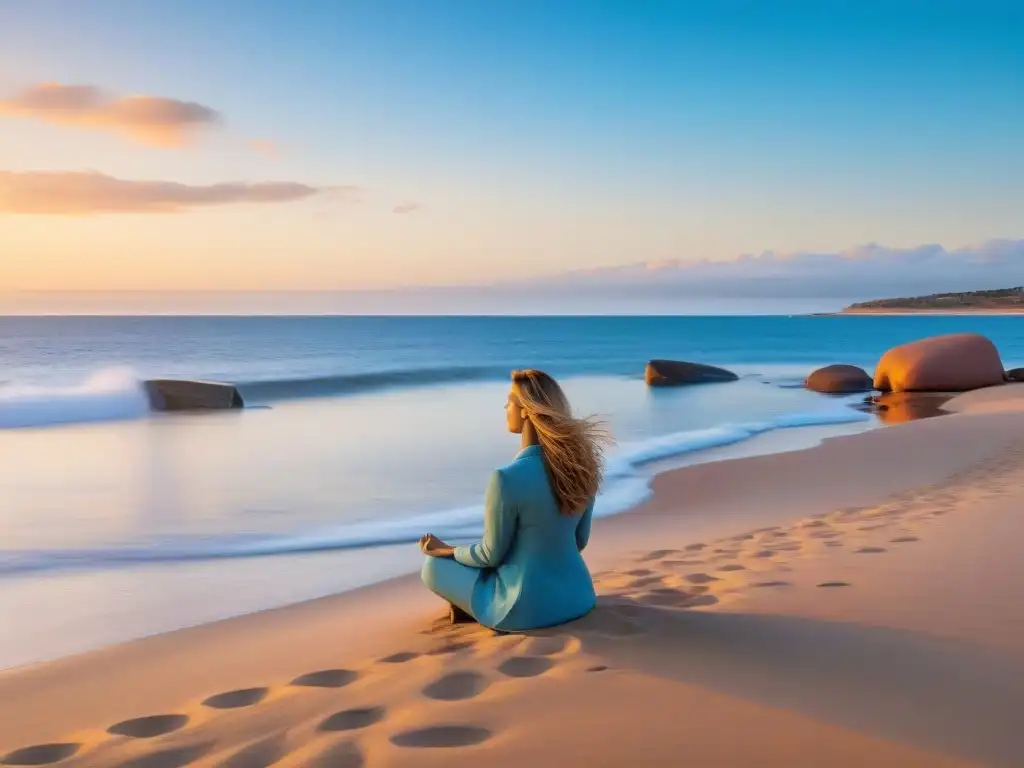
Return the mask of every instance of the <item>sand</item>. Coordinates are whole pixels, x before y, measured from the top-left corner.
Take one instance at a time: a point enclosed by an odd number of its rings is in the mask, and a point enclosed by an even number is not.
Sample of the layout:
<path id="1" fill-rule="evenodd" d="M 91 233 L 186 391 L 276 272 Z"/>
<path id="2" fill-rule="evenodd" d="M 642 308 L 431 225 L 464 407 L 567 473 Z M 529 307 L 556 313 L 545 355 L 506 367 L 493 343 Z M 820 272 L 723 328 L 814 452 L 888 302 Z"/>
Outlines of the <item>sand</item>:
<path id="1" fill-rule="evenodd" d="M 957 397 L 946 406 L 955 414 L 828 440 L 809 450 L 693 466 L 659 475 L 652 501 L 624 515 L 598 522 L 588 554 L 599 593 L 599 608 L 577 623 L 525 635 L 500 635 L 476 626 L 444 626 L 443 605 L 409 577 L 346 594 L 149 638 L 0 674 L 0 753 L 7 764 L 82 766 L 421 766 L 461 764 L 635 766 L 919 766 L 1024 764 L 1024 566 L 1019 555 L 1024 521 L 1024 386 L 1008 385 Z"/>

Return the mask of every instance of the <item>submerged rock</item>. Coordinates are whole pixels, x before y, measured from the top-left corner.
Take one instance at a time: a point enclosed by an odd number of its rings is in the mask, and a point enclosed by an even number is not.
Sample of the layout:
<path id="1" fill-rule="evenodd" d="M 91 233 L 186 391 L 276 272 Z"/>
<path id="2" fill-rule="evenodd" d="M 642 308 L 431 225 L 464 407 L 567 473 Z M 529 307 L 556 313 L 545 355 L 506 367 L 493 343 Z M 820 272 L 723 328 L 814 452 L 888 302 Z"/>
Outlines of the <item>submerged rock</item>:
<path id="1" fill-rule="evenodd" d="M 160 379 L 143 382 L 150 402 L 151 408 L 156 411 L 180 411 L 225 409 L 235 409 L 244 407 L 244 401 L 238 390 L 234 385 L 217 382 Z"/>
<path id="2" fill-rule="evenodd" d="M 845 394 L 870 391 L 874 388 L 872 378 L 862 369 L 856 366 L 841 364 L 835 364 L 818 369 L 808 376 L 804 383 L 805 387 L 816 392 L 834 394 Z"/>
<path id="3" fill-rule="evenodd" d="M 652 360 L 647 363 L 645 371 L 645 382 L 651 386 L 672 386 L 692 384 L 734 381 L 739 378 L 736 374 L 725 369 L 691 362 L 664 360 Z"/>
<path id="4" fill-rule="evenodd" d="M 1004 372 L 998 351 L 990 340 L 978 334 L 962 333 L 931 337 L 894 347 L 884 354 L 875 369 L 874 388 L 884 392 L 924 391 L 941 392 L 960 392 L 1004 383 Z"/>

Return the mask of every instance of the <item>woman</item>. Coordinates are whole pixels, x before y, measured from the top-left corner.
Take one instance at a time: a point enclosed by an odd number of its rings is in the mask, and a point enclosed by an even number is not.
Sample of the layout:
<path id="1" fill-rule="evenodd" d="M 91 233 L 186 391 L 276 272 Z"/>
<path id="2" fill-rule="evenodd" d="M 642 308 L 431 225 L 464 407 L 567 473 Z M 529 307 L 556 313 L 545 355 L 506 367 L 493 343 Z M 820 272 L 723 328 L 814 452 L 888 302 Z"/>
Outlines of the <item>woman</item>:
<path id="1" fill-rule="evenodd" d="M 426 586 L 450 603 L 452 622 L 474 619 L 484 626 L 506 631 L 520 631 L 559 624 L 587 614 L 596 604 L 592 580 L 580 553 L 588 543 L 595 497 L 601 481 L 603 462 L 601 446 L 608 439 L 601 425 L 592 419 L 574 419 L 565 395 L 554 379 L 539 370 L 515 371 L 505 408 L 508 431 L 522 435 L 521 451 L 513 462 L 491 474 L 485 497 L 484 536 L 478 544 L 452 547 L 429 533 L 419 541 L 426 558 L 421 575 Z"/>

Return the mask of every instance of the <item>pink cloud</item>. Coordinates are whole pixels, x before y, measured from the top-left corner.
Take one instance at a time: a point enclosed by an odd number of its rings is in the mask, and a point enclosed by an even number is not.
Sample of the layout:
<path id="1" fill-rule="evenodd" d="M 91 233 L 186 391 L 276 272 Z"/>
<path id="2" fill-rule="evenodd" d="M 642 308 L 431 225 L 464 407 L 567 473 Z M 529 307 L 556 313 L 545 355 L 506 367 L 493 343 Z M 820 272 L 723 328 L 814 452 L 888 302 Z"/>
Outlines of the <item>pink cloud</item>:
<path id="1" fill-rule="evenodd" d="M 188 146 L 200 132 L 220 122 L 220 115 L 215 110 L 197 103 L 156 96 L 140 95 L 113 97 L 91 85 L 68 85 L 57 83 L 43 83 L 28 88 L 7 99 L 0 99 L 0 116 L 29 118 L 63 126 L 114 132 L 134 141 L 153 146 L 173 148 Z"/>
<path id="2" fill-rule="evenodd" d="M 20 172 L 0 171 L 0 213 L 67 215 L 88 215 L 106 213 L 174 213 L 196 208 L 243 203 L 283 203 L 323 196 L 348 199 L 360 192 L 358 186 L 316 187 L 296 182 L 222 183 L 207 185 L 193 185 L 167 181 L 124 180 L 93 172 Z"/>

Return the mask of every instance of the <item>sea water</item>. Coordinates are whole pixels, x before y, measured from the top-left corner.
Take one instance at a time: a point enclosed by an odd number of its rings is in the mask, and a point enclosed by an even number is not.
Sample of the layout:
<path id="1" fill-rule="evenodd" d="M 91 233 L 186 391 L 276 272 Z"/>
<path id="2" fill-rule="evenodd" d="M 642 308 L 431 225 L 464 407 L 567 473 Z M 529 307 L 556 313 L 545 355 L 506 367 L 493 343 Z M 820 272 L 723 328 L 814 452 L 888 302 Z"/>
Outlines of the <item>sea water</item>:
<path id="1" fill-rule="evenodd" d="M 518 438 L 504 432 L 504 405 L 511 368 L 543 367 L 562 381 L 577 412 L 602 415 L 616 437 L 597 514 L 620 514 L 646 497 L 652 462 L 689 463 L 719 456 L 722 446 L 769 445 L 775 451 L 814 442 L 825 428 L 830 435 L 876 426 L 851 406 L 860 397 L 834 398 L 808 392 L 799 385 L 811 369 L 837 361 L 871 368 L 886 347 L 944 331 L 979 331 L 997 342 L 1007 367 L 1024 362 L 1024 324 L 1016 317 L 743 317 L 457 318 L 425 317 L 5 317 L 0 326 L 0 667 L 16 665 L 157 632 L 341 591 L 414 570 L 420 562 L 414 542 L 426 531 L 454 540 L 468 540 L 481 533 L 481 495 L 489 472 L 515 456 Z M 151 413 L 139 382 L 155 376 L 211 379 L 238 383 L 248 406 L 243 411 L 184 415 Z M 656 356 L 727 366 L 741 377 L 735 382 L 665 390 L 648 390 L 642 379 L 645 361 Z"/>

